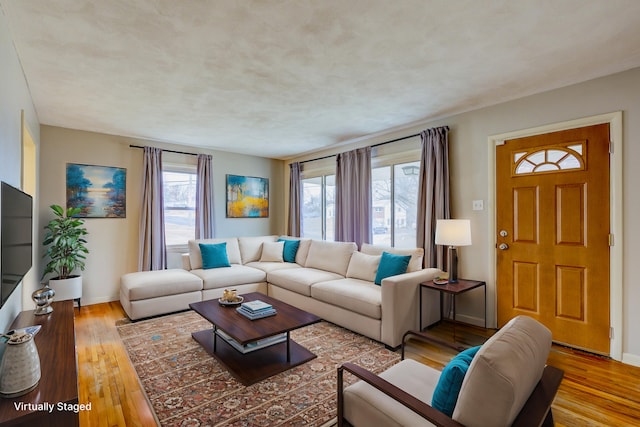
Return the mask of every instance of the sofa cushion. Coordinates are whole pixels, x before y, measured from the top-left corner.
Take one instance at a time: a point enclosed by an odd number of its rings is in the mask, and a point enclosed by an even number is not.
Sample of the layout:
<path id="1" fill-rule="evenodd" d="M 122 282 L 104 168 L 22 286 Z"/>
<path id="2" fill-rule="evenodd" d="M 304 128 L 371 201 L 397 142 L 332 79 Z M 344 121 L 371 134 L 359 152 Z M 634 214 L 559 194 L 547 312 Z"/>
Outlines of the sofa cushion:
<path id="1" fill-rule="evenodd" d="M 209 244 L 227 242 L 227 254 L 230 264 L 241 264 L 241 258 L 237 238 L 233 238 L 226 238 L 206 239 L 190 240 L 188 241 L 189 251 L 189 256 L 191 267 L 191 269 L 202 269 L 202 258 L 199 245 L 201 243 Z"/>
<path id="2" fill-rule="evenodd" d="M 199 245 L 202 259 L 202 269 L 208 269 L 224 267 L 230 267 L 226 249 L 226 241 L 221 243 L 211 244 L 200 243 Z"/>
<path id="3" fill-rule="evenodd" d="M 225 267 L 207 270 L 201 269 L 192 270 L 191 272 L 199 277 L 203 280 L 203 289 L 225 288 L 245 284 L 258 283 L 266 281 L 266 274 L 264 271 L 246 266 L 233 264 L 229 267 Z"/>
<path id="4" fill-rule="evenodd" d="M 285 262 L 292 263 L 296 263 L 296 257 L 300 244 L 300 240 L 288 239 L 279 238 L 278 241 L 284 242 L 283 258 Z"/>
<path id="5" fill-rule="evenodd" d="M 203 287 L 203 282 L 201 278 L 182 269 L 168 269 L 162 270 L 136 272 L 125 274 L 121 277 L 121 294 L 125 296 L 129 301 L 134 301 L 179 294 L 195 291 L 201 291 Z"/>
<path id="6" fill-rule="evenodd" d="M 451 417 L 459 395 L 463 380 L 471 363 L 473 358 L 480 348 L 479 346 L 464 350 L 454 357 L 444 368 L 434 391 L 431 406 L 446 414 Z"/>
<path id="7" fill-rule="evenodd" d="M 260 260 L 262 262 L 284 262 L 283 256 L 284 248 L 284 242 L 264 242 L 262 246 L 262 254 Z"/>
<path id="8" fill-rule="evenodd" d="M 354 252 L 349 263 L 346 275 L 347 278 L 352 278 L 364 280 L 371 282 L 374 282 L 381 256 L 371 255 L 364 254 L 360 252 Z"/>
<path id="9" fill-rule="evenodd" d="M 465 425 L 474 426 L 492 425 L 490 426 L 511 425 L 524 404 L 540 379 L 551 347 L 551 332 L 539 322 L 527 316 L 518 316 L 510 321 L 484 344 L 474 358 L 464 379 L 458 400 L 452 418 Z"/>
<path id="10" fill-rule="evenodd" d="M 391 254 L 387 252 L 383 252 L 380 261 L 374 282 L 376 285 L 381 285 L 383 279 L 393 276 L 403 274 L 406 272 L 411 256 L 407 255 L 399 255 Z"/>
<path id="11" fill-rule="evenodd" d="M 362 243 L 361 252 L 371 255 L 380 255 L 385 251 L 392 254 L 403 255 L 411 255 L 411 259 L 407 268 L 407 272 L 419 271 L 423 269 L 422 264 L 424 253 L 424 249 L 420 248 L 404 249 L 391 247 L 387 247 Z"/>
<path id="12" fill-rule="evenodd" d="M 296 263 L 278 262 L 264 262 L 256 261 L 246 264 L 247 268 L 248 267 L 259 269 L 267 273 L 277 270 L 282 269 L 299 268 L 303 268 Z"/>
<path id="13" fill-rule="evenodd" d="M 238 237 L 238 243 L 242 264 L 245 265 L 250 262 L 261 260 L 260 259 L 262 252 L 262 245 L 266 242 L 275 242 L 277 238 L 274 234 L 269 236 L 247 237 Z"/>
<path id="14" fill-rule="evenodd" d="M 311 284 L 333 280 L 342 279 L 343 277 L 335 273 L 312 268 L 290 268 L 288 269 L 279 269 L 268 273 L 268 282 L 280 287 L 300 294 L 306 296 L 311 296 Z"/>
<path id="15" fill-rule="evenodd" d="M 356 243 L 350 242 L 334 242 L 318 240 L 312 240 L 304 267 L 308 267 L 326 271 L 336 273 L 344 277 L 347 271 L 351 256 L 357 249 Z"/>
<path id="16" fill-rule="evenodd" d="M 330 281 L 317 283 L 311 286 L 311 296 L 315 299 L 325 302 L 374 319 L 381 319 L 381 288 L 370 281 L 351 278 Z"/>

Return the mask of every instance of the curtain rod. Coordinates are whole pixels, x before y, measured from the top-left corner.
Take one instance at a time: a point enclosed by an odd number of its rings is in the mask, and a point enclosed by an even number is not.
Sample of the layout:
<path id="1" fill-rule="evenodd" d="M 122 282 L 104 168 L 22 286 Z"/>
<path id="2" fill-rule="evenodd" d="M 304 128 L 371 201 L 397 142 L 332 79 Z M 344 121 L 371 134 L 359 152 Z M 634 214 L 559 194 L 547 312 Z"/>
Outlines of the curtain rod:
<path id="1" fill-rule="evenodd" d="M 161 149 L 162 151 L 167 152 L 179 154 L 189 155 L 196 156 L 199 154 L 186 152 L 172 150 L 166 149 Z M 143 146 L 133 145 L 129 145 L 130 148 L 135 148 L 144 149 L 144 147 Z"/>
<path id="2" fill-rule="evenodd" d="M 420 136 L 420 133 L 416 134 L 415 134 L 402 137 L 387 141 L 371 145 L 372 148 L 392 143 L 400 141 L 418 136 Z M 321 160 L 337 156 L 337 154 L 331 154 L 333 155 L 328 155 L 321 157 L 302 161 L 298 162 L 301 164 L 309 162 Z"/>

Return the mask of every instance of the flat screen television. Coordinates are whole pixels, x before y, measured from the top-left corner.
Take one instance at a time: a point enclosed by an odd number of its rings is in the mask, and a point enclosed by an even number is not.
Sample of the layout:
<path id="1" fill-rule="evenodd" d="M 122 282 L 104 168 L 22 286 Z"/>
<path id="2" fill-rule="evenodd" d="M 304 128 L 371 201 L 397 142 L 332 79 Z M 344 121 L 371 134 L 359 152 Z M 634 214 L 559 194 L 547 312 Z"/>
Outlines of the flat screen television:
<path id="1" fill-rule="evenodd" d="M 0 191 L 0 243 L 1 299 L 0 306 L 4 305 L 11 294 L 32 266 L 33 208 L 33 201 L 31 196 L 2 181 Z"/>

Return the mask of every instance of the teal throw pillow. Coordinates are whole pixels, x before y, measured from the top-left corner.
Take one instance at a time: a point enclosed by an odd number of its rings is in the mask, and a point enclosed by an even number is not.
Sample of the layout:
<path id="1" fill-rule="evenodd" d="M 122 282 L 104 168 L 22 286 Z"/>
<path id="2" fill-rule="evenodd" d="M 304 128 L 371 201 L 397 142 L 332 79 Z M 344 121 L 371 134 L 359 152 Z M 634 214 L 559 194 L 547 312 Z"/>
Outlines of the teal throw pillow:
<path id="1" fill-rule="evenodd" d="M 300 240 L 288 239 L 283 239 L 281 238 L 277 240 L 284 242 L 283 258 L 285 262 L 295 263 L 295 258 L 300 244 Z"/>
<path id="2" fill-rule="evenodd" d="M 454 357 L 445 367 L 442 372 L 433 394 L 431 406 L 451 417 L 458 399 L 463 380 L 466 373 L 473 358 L 480 348 L 479 346 L 465 350 Z"/>
<path id="3" fill-rule="evenodd" d="M 380 261 L 374 282 L 378 285 L 381 285 L 382 280 L 389 277 L 405 273 L 409 264 L 411 256 L 409 255 L 399 255 L 383 252 Z"/>
<path id="4" fill-rule="evenodd" d="M 226 267 L 230 267 L 226 247 L 226 242 L 213 244 L 206 244 L 200 243 L 199 245 L 202 257 L 202 261 L 203 269 L 208 269 Z"/>

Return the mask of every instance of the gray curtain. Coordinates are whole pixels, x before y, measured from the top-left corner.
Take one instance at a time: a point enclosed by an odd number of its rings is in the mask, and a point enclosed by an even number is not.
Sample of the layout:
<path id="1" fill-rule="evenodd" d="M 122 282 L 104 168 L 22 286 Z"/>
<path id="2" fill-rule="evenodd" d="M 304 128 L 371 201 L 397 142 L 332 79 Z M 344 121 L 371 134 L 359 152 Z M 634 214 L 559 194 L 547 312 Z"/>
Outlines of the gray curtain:
<path id="1" fill-rule="evenodd" d="M 289 214 L 287 231 L 288 235 L 299 237 L 301 233 L 301 218 L 300 214 L 301 200 L 300 162 L 294 162 L 290 164 L 289 205 Z"/>
<path id="2" fill-rule="evenodd" d="M 427 129 L 421 133 L 422 147 L 419 181 L 417 224 L 417 247 L 423 247 L 425 252 L 424 261 L 426 267 L 435 267 L 445 270 L 446 260 L 446 248 L 441 245 L 435 245 L 435 231 L 437 219 L 450 219 L 450 213 L 448 142 L 449 126 Z"/>
<path id="3" fill-rule="evenodd" d="M 335 211 L 335 237 L 337 241 L 346 241 L 355 242 L 360 248 L 363 243 L 371 243 L 371 237 L 371 147 L 366 147 L 338 154 L 336 168 Z"/>
<path id="4" fill-rule="evenodd" d="M 140 221 L 139 250 L 139 260 L 138 265 L 139 271 L 159 270 L 165 269 L 167 264 L 165 239 L 162 173 L 162 149 L 144 146 L 143 189 Z"/>
<path id="5" fill-rule="evenodd" d="M 198 154 L 197 159 L 196 202 L 195 223 L 195 235 L 196 239 L 208 239 L 214 237 L 214 219 L 213 196 L 213 180 L 212 159 L 212 155 Z"/>

